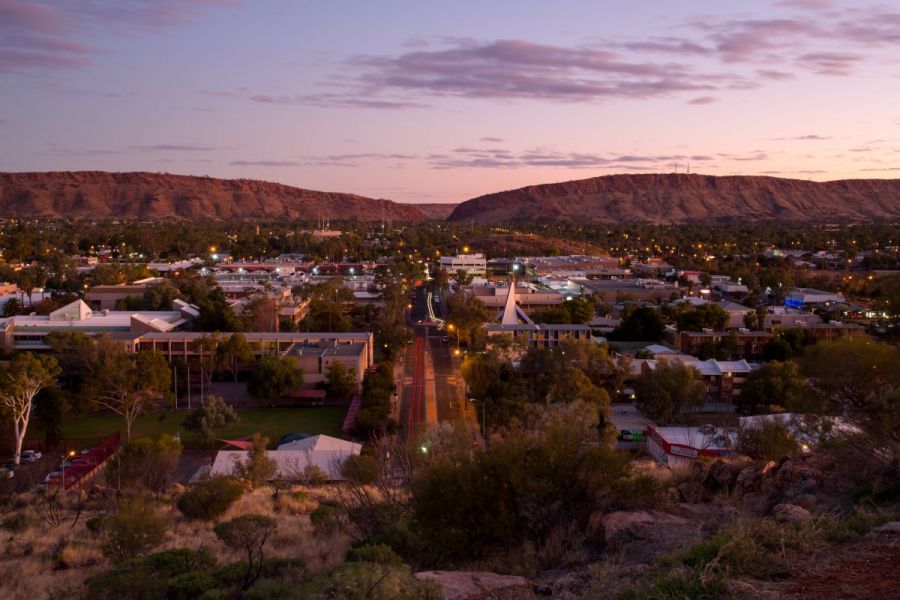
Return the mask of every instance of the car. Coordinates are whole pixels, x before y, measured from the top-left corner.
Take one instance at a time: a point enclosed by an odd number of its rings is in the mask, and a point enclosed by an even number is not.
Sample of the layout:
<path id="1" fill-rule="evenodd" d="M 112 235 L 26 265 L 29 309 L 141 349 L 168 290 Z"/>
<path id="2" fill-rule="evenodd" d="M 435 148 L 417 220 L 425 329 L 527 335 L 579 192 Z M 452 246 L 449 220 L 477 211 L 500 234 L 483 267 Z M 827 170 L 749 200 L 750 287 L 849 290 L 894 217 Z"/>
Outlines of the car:
<path id="1" fill-rule="evenodd" d="M 15 476 L 14 471 L 10 469 L 3 468 L 1 469 L 0 470 L 0 479 L 11 479 Z"/>
<path id="2" fill-rule="evenodd" d="M 52 481 L 57 477 L 61 475 L 62 471 L 62 468 L 57 468 L 46 475 L 43 481 L 48 484 Z"/>
<path id="3" fill-rule="evenodd" d="M 441 342 L 445 343 L 449 342 L 449 336 L 442 336 L 441 338 Z"/>
<path id="4" fill-rule="evenodd" d="M 21 453 L 20 457 L 20 461 L 29 462 L 35 462 L 40 459 L 42 455 L 39 451 L 33 450 L 26 450 Z"/>

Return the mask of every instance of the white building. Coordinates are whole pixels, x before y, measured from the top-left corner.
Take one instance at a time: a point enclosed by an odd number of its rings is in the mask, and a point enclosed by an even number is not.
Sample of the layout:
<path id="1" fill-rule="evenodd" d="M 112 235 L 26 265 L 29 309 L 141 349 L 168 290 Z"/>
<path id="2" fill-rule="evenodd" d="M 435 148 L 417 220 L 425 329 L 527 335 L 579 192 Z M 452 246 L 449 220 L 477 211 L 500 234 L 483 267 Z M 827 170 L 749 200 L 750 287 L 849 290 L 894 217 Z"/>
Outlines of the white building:
<path id="1" fill-rule="evenodd" d="M 484 253 L 478 253 L 474 254 L 461 254 L 454 256 L 442 256 L 440 260 L 440 267 L 452 274 L 460 270 L 465 271 L 467 275 L 480 276 L 485 276 L 487 272 L 487 262 Z"/>
<path id="2" fill-rule="evenodd" d="M 301 479 L 305 469 L 311 465 L 319 468 L 331 482 L 343 480 L 342 469 L 344 462 L 351 456 L 360 454 L 363 445 L 324 435 L 318 435 L 311 437 L 293 441 L 280 445 L 277 450 L 267 451 L 265 455 L 276 462 L 276 479 L 288 481 Z M 218 452 L 207 476 L 214 477 L 235 475 L 236 465 L 247 461 L 249 452 L 242 450 L 223 450 Z"/>

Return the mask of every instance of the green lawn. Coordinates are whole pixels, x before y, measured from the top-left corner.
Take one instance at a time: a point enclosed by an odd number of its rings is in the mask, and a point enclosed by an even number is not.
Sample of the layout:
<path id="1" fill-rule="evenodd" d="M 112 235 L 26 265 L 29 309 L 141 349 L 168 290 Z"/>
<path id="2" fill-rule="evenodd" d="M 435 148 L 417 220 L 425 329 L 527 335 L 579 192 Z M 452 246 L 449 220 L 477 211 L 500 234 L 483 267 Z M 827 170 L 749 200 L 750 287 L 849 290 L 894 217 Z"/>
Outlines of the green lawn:
<path id="1" fill-rule="evenodd" d="M 219 433 L 223 439 L 234 438 L 259 433 L 275 441 L 287 433 L 323 434 L 339 436 L 347 407 L 332 407 L 275 408 L 239 410 L 240 422 L 222 429 Z M 124 437 L 124 418 L 107 412 L 74 418 L 64 418 L 63 433 L 65 438 L 96 438 L 108 436 L 118 429 Z M 185 429 L 182 425 L 186 412 L 154 413 L 141 416 L 135 422 L 132 434 L 133 438 L 180 432 L 185 445 L 192 445 L 195 439 L 193 432 Z M 40 438 L 43 434 L 38 427 L 29 429 L 29 438 Z"/>

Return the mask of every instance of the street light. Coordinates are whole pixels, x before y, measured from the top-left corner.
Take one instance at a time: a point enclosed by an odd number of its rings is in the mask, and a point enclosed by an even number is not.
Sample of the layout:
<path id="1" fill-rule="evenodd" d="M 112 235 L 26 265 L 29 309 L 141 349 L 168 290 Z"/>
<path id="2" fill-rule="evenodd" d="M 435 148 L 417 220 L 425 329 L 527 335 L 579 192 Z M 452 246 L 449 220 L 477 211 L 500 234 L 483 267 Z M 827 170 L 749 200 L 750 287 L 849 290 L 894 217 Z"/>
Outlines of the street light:
<path id="1" fill-rule="evenodd" d="M 65 489 L 65 467 L 68 461 L 76 455 L 76 453 L 74 450 L 70 450 L 66 455 L 62 457 L 61 470 L 61 484 L 64 491 Z"/>

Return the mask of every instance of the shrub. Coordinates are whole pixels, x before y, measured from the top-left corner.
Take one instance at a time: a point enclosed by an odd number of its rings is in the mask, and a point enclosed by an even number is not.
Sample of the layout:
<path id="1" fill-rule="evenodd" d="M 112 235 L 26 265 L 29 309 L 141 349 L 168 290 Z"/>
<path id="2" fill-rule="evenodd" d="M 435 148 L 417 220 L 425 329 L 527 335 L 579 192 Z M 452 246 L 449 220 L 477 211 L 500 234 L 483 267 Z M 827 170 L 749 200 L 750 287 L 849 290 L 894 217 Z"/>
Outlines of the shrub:
<path id="1" fill-rule="evenodd" d="M 749 428 L 741 431 L 738 441 L 738 448 L 740 452 L 755 459 L 777 460 L 785 456 L 793 455 L 799 448 L 798 443 L 785 427 L 776 422 L 766 422 L 759 428 Z"/>
<path id="2" fill-rule="evenodd" d="M 103 534 L 104 538 L 103 551 L 105 555 L 115 560 L 121 561 L 135 558 L 142 555 L 162 542 L 165 534 L 165 524 L 162 518 L 158 517 L 147 503 L 139 501 L 131 501 L 122 504 L 116 513 L 105 518 L 103 524 Z"/>
<path id="3" fill-rule="evenodd" d="M 194 571 L 206 571 L 216 567 L 216 559 L 206 548 L 195 550 L 188 548 L 175 548 L 149 555 L 141 561 L 142 565 L 146 566 L 156 571 L 165 573 L 170 576 L 179 575 Z"/>
<path id="4" fill-rule="evenodd" d="M 266 542 L 276 528 L 275 520 L 267 516 L 256 514 L 245 514 L 215 526 L 214 531 L 217 537 L 229 547 L 242 550 L 246 553 L 248 561 L 245 569 L 241 590 L 247 590 L 261 576 L 263 567 L 263 553 Z"/>
<path id="5" fill-rule="evenodd" d="M 216 589 L 220 584 L 212 573 L 192 571 L 176 575 L 169 579 L 166 596 L 167 600 L 193 600 L 203 597 L 206 591 Z"/>
<path id="6" fill-rule="evenodd" d="M 244 493 L 244 487 L 240 482 L 231 477 L 219 477 L 198 483 L 189 489 L 178 499 L 177 507 L 188 519 L 212 520 L 224 514 Z"/>
<path id="7" fill-rule="evenodd" d="M 28 523 L 28 519 L 24 513 L 18 513 L 5 516 L 1 522 L 0 520 L 0 528 L 10 532 L 19 532 L 25 529 Z"/>
<path id="8" fill-rule="evenodd" d="M 336 509 L 335 506 L 327 504 L 320 504 L 320 506 L 310 513 L 310 520 L 317 531 L 329 531 L 334 524 L 336 515 L 335 514 Z"/>
<path id="9" fill-rule="evenodd" d="M 377 458 L 369 455 L 352 455 L 346 459 L 342 467 L 342 473 L 346 479 L 354 483 L 366 485 L 373 484 L 377 479 L 380 473 L 380 466 Z"/>
<path id="10" fill-rule="evenodd" d="M 87 529 L 96 536 L 102 532 L 103 522 L 105 517 L 102 515 L 94 515 L 85 520 L 85 524 Z"/>
<path id="11" fill-rule="evenodd" d="M 129 442 L 122 447 L 109 463 L 105 472 L 107 481 L 116 489 L 142 489 L 159 494 L 168 487 L 182 451 L 181 443 L 170 435 L 165 434 L 158 438 L 142 438 Z"/>
<path id="12" fill-rule="evenodd" d="M 67 540 L 60 543 L 54 550 L 52 558 L 57 569 L 65 569 L 82 567 L 98 563 L 102 559 L 102 555 L 99 550 L 80 541 L 76 540 Z"/>
<path id="13" fill-rule="evenodd" d="M 151 570 L 146 568 L 137 567 L 123 570 L 112 570 L 93 577 L 87 581 L 88 589 L 86 597 L 96 600 L 153 600 L 166 598 L 167 581 Z"/>
<path id="14" fill-rule="evenodd" d="M 369 562 L 384 565 L 402 565 L 404 560 L 389 546 L 385 544 L 366 544 L 351 549 L 348 555 L 348 561 L 365 562 Z"/>
<path id="15" fill-rule="evenodd" d="M 257 487 L 266 483 L 270 480 L 274 478 L 277 470 L 277 463 L 267 455 L 266 449 L 269 442 L 268 438 L 260 436 L 257 434 L 252 437 L 252 448 L 248 453 L 248 458 L 244 463 L 236 462 L 235 467 L 235 472 L 237 476 L 248 481 L 252 487 Z"/>

